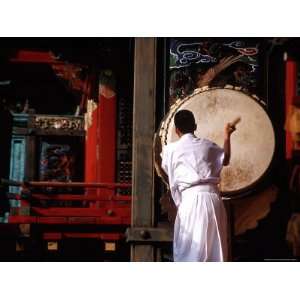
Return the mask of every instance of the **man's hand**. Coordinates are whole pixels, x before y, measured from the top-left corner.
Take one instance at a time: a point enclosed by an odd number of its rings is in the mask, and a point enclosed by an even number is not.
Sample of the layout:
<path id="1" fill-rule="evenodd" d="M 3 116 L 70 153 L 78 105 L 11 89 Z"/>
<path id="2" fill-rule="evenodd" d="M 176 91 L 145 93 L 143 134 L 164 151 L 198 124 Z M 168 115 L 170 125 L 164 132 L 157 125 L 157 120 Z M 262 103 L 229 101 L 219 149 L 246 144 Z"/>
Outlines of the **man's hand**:
<path id="1" fill-rule="evenodd" d="M 223 165 L 225 166 L 229 165 L 231 156 L 231 146 L 230 137 L 232 133 L 236 130 L 236 124 L 240 122 L 242 118 L 238 117 L 233 122 L 225 124 L 224 135 L 224 156 Z"/>
<path id="2" fill-rule="evenodd" d="M 231 134 L 236 130 L 236 127 L 235 126 L 241 121 L 241 117 L 240 116 L 236 118 L 230 123 L 227 123 L 225 127 L 225 139 L 228 138 L 230 138 Z"/>
<path id="3" fill-rule="evenodd" d="M 157 133 L 155 133 L 154 138 L 154 166 L 158 176 L 160 177 L 167 187 L 169 184 L 168 176 L 162 168 L 161 165 L 162 160 L 160 154 L 162 150 L 162 147 L 161 140 Z"/>
<path id="4" fill-rule="evenodd" d="M 227 123 L 225 127 L 224 134 L 225 132 L 225 139 L 229 139 L 231 135 L 236 129 L 235 125 L 232 125 L 232 123 Z"/>

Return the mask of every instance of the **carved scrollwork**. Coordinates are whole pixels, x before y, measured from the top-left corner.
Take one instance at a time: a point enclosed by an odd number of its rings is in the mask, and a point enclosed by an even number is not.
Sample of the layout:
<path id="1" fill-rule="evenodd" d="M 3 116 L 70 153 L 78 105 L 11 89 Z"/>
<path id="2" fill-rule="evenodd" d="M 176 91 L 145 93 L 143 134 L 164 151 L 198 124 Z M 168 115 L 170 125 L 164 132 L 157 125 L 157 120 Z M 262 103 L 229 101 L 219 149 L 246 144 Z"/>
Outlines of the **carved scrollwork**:
<path id="1" fill-rule="evenodd" d="M 45 130 L 60 130 L 75 131 L 79 131 L 84 130 L 84 122 L 82 118 L 76 117 L 51 116 L 36 116 L 34 117 L 33 126 L 35 128 Z"/>

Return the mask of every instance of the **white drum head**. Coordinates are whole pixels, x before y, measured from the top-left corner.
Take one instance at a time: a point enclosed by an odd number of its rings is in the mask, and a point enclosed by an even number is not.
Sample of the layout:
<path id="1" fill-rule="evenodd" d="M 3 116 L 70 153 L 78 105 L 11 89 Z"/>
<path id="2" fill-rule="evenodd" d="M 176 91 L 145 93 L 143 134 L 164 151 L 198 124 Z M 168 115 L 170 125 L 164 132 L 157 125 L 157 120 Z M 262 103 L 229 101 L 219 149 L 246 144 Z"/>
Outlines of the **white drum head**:
<path id="1" fill-rule="evenodd" d="M 237 193 L 250 187 L 261 179 L 270 165 L 273 157 L 275 146 L 275 140 L 273 127 L 269 118 L 262 106 L 255 98 L 237 89 L 224 87 L 226 88 L 217 88 L 196 90 L 193 95 L 175 104 L 162 122 L 160 130 L 160 135 L 163 146 L 178 139 L 175 132 L 174 120 L 174 116 L 177 111 L 185 109 L 192 111 L 195 117 L 197 125 L 196 136 L 209 139 L 223 148 L 224 136 L 224 130 L 225 124 L 232 121 L 240 115 L 242 121 L 236 126 L 237 130 L 232 134 L 231 141 L 231 158 L 230 165 L 222 169 L 220 190 L 224 193 Z"/>

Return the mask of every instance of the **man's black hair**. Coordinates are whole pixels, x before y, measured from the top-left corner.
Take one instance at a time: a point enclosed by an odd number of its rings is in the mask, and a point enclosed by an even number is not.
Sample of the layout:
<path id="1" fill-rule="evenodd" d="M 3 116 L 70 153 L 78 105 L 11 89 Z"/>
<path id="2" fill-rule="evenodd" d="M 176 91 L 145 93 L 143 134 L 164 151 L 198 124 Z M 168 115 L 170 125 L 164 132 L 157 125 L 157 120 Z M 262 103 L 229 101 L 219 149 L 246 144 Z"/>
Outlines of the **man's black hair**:
<path id="1" fill-rule="evenodd" d="M 187 133 L 193 133 L 196 129 L 196 125 L 194 116 L 192 112 L 188 110 L 179 110 L 175 115 L 174 120 L 175 126 L 180 132 L 184 134 Z"/>

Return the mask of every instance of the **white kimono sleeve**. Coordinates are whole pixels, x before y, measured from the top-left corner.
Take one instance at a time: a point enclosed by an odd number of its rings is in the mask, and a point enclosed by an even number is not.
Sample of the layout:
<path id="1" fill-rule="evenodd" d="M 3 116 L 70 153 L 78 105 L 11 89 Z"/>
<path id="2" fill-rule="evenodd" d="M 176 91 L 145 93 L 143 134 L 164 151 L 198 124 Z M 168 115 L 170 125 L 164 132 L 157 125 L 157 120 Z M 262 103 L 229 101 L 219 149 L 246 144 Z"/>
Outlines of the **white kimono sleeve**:
<path id="1" fill-rule="evenodd" d="M 161 165 L 162 169 L 165 171 L 167 175 L 169 175 L 168 168 L 168 154 L 167 147 L 165 146 L 162 151 L 160 155 L 161 155 L 162 160 Z"/>
<path id="2" fill-rule="evenodd" d="M 220 147 L 216 144 L 214 143 L 214 153 L 215 163 L 216 161 L 214 168 L 216 173 L 222 172 L 221 171 L 223 167 L 223 164 L 225 156 L 225 154 L 224 149 Z"/>

